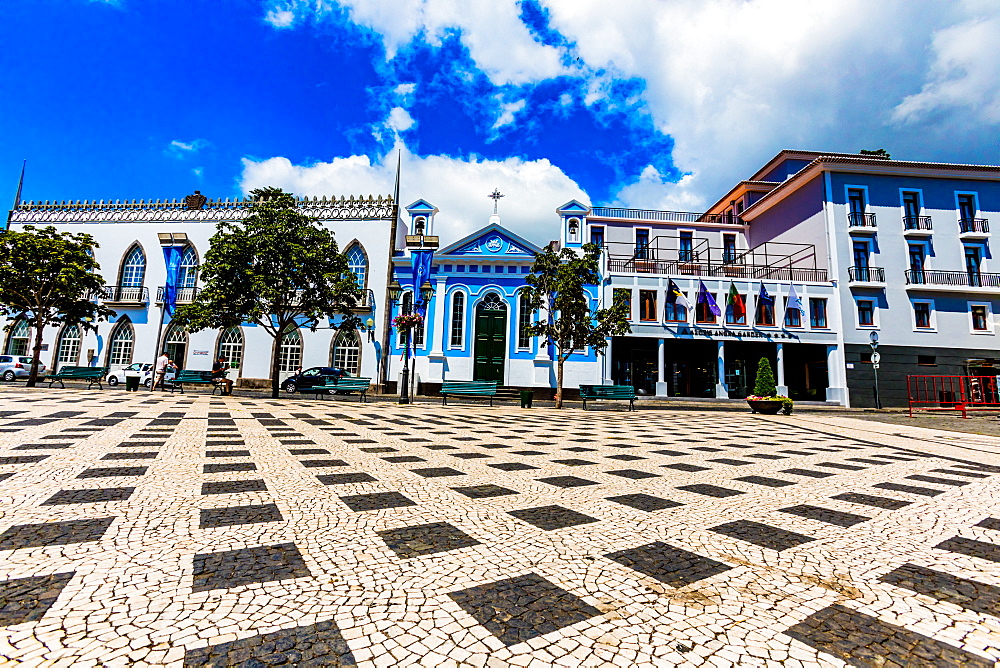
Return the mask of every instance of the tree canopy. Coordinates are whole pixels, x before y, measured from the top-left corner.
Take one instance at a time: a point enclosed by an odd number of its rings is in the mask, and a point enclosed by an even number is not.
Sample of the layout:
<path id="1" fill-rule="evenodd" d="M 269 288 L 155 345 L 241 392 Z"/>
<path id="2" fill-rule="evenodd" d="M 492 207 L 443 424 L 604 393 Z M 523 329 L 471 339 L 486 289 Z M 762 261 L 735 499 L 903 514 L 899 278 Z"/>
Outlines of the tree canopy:
<path id="1" fill-rule="evenodd" d="M 610 308 L 591 310 L 592 297 L 586 287 L 599 284 L 600 247 L 594 244 L 585 244 L 580 252 L 564 248 L 557 251 L 550 246 L 536 256 L 530 273 L 525 280 L 528 287 L 523 291 L 526 306 L 534 313 L 538 313 L 538 319 L 525 329 L 531 335 L 543 337 L 545 344 L 554 346 L 556 353 L 557 373 L 556 407 L 562 407 L 562 391 L 565 362 L 574 351 L 589 347 L 599 354 L 603 354 L 608 337 L 628 334 L 631 330 L 628 323 L 629 306 L 626 300 L 615 301 Z"/>
<path id="2" fill-rule="evenodd" d="M 18 318 L 25 318 L 34 331 L 32 351 L 33 359 L 27 386 L 36 385 L 44 327 L 64 323 L 79 324 L 85 328 L 94 322 L 115 315 L 114 311 L 92 300 L 106 285 L 92 251 L 98 246 L 90 234 L 59 232 L 52 225 L 42 228 L 26 225 L 19 231 L 9 230 L 0 234 L 0 313 L 12 319 L 7 328 L 13 327 Z"/>
<path id="3" fill-rule="evenodd" d="M 271 369 L 272 397 L 279 396 L 280 338 L 295 326 L 316 329 L 324 319 L 342 316 L 344 326 L 357 326 L 358 320 L 351 310 L 361 297 L 356 277 L 349 267 L 347 258 L 340 253 L 333 232 L 323 227 L 313 218 L 297 211 L 295 197 L 277 188 L 269 187 L 251 191 L 254 203 L 246 219 L 220 223 L 205 255 L 201 270 L 203 287 L 194 302 L 177 310 L 172 322 L 193 330 L 230 327 L 253 321 L 274 337 Z"/>

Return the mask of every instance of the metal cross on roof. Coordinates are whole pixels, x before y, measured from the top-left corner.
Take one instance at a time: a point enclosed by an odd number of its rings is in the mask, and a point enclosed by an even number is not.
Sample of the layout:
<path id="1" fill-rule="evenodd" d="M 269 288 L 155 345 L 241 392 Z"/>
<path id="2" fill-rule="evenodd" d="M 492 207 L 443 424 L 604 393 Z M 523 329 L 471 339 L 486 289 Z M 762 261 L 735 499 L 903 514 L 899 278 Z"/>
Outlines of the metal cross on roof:
<path id="1" fill-rule="evenodd" d="M 498 212 L 497 208 L 499 199 L 505 196 L 498 191 L 496 187 L 494 190 L 488 197 L 494 200 L 494 214 L 497 214 Z"/>

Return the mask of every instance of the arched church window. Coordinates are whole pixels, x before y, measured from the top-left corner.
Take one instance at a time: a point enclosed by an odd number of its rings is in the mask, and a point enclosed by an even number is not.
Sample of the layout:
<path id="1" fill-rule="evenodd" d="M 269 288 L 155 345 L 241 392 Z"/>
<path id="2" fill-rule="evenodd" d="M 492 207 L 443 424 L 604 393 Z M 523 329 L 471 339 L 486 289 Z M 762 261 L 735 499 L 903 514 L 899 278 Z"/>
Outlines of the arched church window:
<path id="1" fill-rule="evenodd" d="M 7 354 L 17 356 L 27 355 L 28 351 L 30 335 L 30 329 L 28 321 L 22 318 L 16 323 L 11 331 L 8 341 Z"/>
<path id="2" fill-rule="evenodd" d="M 340 368 L 350 375 L 355 376 L 359 375 L 360 369 L 360 340 L 355 329 L 342 329 L 335 338 L 332 358 L 332 363 L 335 368 Z"/>
<path id="3" fill-rule="evenodd" d="M 367 268 L 367 258 L 362 247 L 358 244 L 353 244 L 348 250 L 346 254 L 350 270 L 355 274 L 358 287 L 363 290 L 366 286 Z"/>

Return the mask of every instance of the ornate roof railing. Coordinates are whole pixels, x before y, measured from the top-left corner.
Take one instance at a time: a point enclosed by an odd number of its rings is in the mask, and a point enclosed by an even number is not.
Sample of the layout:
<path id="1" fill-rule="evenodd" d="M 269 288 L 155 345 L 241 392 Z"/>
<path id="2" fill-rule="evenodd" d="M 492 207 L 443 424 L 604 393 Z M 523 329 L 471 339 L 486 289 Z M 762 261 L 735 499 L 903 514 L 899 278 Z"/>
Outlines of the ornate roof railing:
<path id="1" fill-rule="evenodd" d="M 190 196 L 179 200 L 137 200 L 29 201 L 21 202 L 11 213 L 11 223 L 27 224 L 32 223 L 81 222 L 92 223 L 117 222 L 158 222 L 162 221 L 209 222 L 243 219 L 249 215 L 254 201 L 250 198 L 194 199 Z M 396 209 L 392 196 L 370 196 L 296 198 L 296 206 L 302 213 L 324 220 L 344 219 L 349 220 L 391 220 Z"/>

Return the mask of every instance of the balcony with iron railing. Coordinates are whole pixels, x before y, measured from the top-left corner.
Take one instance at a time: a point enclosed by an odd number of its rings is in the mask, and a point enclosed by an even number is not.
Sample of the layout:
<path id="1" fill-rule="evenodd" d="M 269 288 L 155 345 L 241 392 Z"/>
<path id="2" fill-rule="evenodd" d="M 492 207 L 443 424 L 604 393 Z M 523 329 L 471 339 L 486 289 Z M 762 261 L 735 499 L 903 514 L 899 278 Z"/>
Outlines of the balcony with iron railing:
<path id="1" fill-rule="evenodd" d="M 201 289 L 194 287 L 176 288 L 176 304 L 190 304 L 196 299 Z M 163 303 L 163 297 L 165 289 L 164 285 L 157 288 L 156 301 L 157 305 Z"/>
<path id="2" fill-rule="evenodd" d="M 657 235 L 646 245 L 637 247 L 634 243 L 612 242 L 605 243 L 606 261 L 606 272 L 621 274 L 714 277 L 744 280 L 788 280 L 811 282 L 826 282 L 827 270 L 817 268 L 815 247 L 810 244 L 767 242 L 749 250 L 737 250 L 731 247 L 720 248 L 709 246 L 707 239 L 692 239 L 690 244 L 676 236 Z"/>
<path id="3" fill-rule="evenodd" d="M 993 289 L 1000 288 L 1000 274 L 974 271 L 948 271 L 917 269 L 905 270 L 906 284 L 910 286 L 935 286 L 943 288 L 982 288 Z"/>
<path id="4" fill-rule="evenodd" d="M 745 224 L 740 216 L 730 213 L 715 214 L 637 209 L 614 207 L 596 206 L 591 208 L 588 216 L 592 218 L 689 223 L 705 223 L 741 226 Z"/>
<path id="5" fill-rule="evenodd" d="M 959 222 L 960 233 L 964 235 L 985 235 L 989 233 L 989 227 L 988 220 L 984 218 L 961 218 Z"/>
<path id="6" fill-rule="evenodd" d="M 869 213 L 856 211 L 848 212 L 848 225 L 852 228 L 866 228 L 874 230 L 876 227 L 876 215 L 873 213 Z"/>
<path id="7" fill-rule="evenodd" d="M 148 288 L 140 286 L 105 286 L 94 295 L 103 302 L 117 304 L 145 304 L 149 302 L 149 295 Z"/>
<path id="8" fill-rule="evenodd" d="M 849 280 L 852 283 L 885 283 L 885 271 L 883 267 L 861 266 L 852 266 L 848 268 Z"/>
<path id="9" fill-rule="evenodd" d="M 931 216 L 904 216 L 902 220 L 903 222 L 904 232 L 917 233 L 928 233 L 932 231 L 932 220 Z"/>

